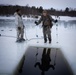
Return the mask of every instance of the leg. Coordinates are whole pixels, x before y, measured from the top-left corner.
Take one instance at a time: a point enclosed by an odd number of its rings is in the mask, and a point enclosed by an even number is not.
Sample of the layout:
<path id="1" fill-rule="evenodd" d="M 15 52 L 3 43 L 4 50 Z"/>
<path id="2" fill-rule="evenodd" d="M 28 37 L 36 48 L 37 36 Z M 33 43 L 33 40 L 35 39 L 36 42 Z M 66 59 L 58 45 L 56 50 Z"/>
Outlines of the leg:
<path id="1" fill-rule="evenodd" d="M 17 43 L 20 39 L 20 32 L 17 28 Z"/>
<path id="2" fill-rule="evenodd" d="M 19 39 L 19 35 L 20 35 L 18 31 L 17 32 L 17 39 Z"/>
<path id="3" fill-rule="evenodd" d="M 49 43 L 51 43 L 51 34 L 48 35 Z"/>
<path id="4" fill-rule="evenodd" d="M 46 54 L 46 48 L 43 49 L 42 57 L 44 57 Z"/>
<path id="5" fill-rule="evenodd" d="M 21 39 L 23 39 L 24 35 L 24 29 L 21 29 Z"/>
<path id="6" fill-rule="evenodd" d="M 49 28 L 48 30 L 48 38 L 50 44 L 51 42 L 51 32 Z"/>
<path id="7" fill-rule="evenodd" d="M 50 63 L 51 60 L 51 55 L 50 57 L 51 53 L 51 48 L 48 48 L 47 53 L 47 58 Z"/>
<path id="8" fill-rule="evenodd" d="M 51 49 L 52 48 L 48 48 L 47 55 L 50 55 Z"/>
<path id="9" fill-rule="evenodd" d="M 24 29 L 21 29 L 21 38 L 24 42 L 25 41 L 24 36 Z"/>
<path id="10" fill-rule="evenodd" d="M 46 30 L 47 29 L 43 28 L 43 32 L 44 38 L 44 43 L 48 42 L 47 41 Z"/>
<path id="11" fill-rule="evenodd" d="M 45 33 L 44 35 L 44 42 L 45 44 L 47 42 L 47 38 Z"/>

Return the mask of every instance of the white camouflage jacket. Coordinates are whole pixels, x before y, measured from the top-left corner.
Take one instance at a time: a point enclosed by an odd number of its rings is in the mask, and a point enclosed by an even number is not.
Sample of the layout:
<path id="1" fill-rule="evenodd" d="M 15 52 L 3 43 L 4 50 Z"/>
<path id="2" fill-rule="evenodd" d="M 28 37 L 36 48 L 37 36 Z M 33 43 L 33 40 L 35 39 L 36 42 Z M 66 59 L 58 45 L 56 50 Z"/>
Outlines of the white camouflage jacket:
<path id="1" fill-rule="evenodd" d="M 15 19 L 15 23 L 16 27 L 19 27 L 24 28 L 24 26 L 23 22 L 22 17 L 20 17 L 16 12 L 14 13 Z"/>

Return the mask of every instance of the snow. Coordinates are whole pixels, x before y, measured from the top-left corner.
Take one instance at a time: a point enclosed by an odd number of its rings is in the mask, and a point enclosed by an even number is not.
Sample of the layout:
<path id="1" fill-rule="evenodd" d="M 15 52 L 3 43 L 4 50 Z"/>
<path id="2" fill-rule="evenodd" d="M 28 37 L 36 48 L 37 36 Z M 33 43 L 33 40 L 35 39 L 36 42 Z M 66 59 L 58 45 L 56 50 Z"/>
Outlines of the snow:
<path id="1" fill-rule="evenodd" d="M 42 27 L 40 26 L 36 26 L 32 23 L 34 22 L 29 21 L 30 22 L 28 24 L 26 23 L 27 25 L 25 31 L 25 37 L 24 35 L 25 39 L 27 35 L 27 39 L 29 39 L 22 43 L 18 43 L 14 42 L 16 41 L 16 38 L 13 37 L 16 37 L 16 29 L 11 25 L 12 26 L 4 24 L 1 26 L 0 27 L 0 34 L 3 36 L 0 36 L 0 74 L 2 75 L 6 74 L 5 75 L 13 74 L 16 70 L 17 72 L 17 68 L 21 60 L 25 54 L 28 47 L 32 46 L 35 47 L 43 47 L 56 48 L 60 48 L 65 57 L 66 58 L 74 73 L 74 75 L 76 75 L 76 59 L 75 61 L 76 53 L 76 39 L 75 41 L 76 37 L 76 28 L 75 24 L 71 27 L 69 23 L 68 26 L 67 25 L 65 29 L 65 25 L 64 27 L 63 22 L 60 26 L 59 24 L 57 28 L 56 25 L 56 23 L 53 27 L 51 31 L 52 37 L 52 43 L 50 44 L 47 42 L 45 45 L 44 43 L 42 31 Z M 5 19 L 5 21 L 7 17 L 0 17 L 1 19 Z M 14 18 L 15 17 L 8 17 L 9 20 L 10 18 L 10 20 Z M 63 17 L 66 19 L 67 19 L 67 17 Z M 26 22 L 29 22 L 27 20 Z M 38 35 L 38 37 L 35 36 Z M 73 19 L 72 17 L 71 19 Z M 69 18 L 70 20 L 70 17 Z M 1 31 L 2 30 L 4 31 Z M 13 31 L 10 31 L 11 30 Z"/>
<path id="2" fill-rule="evenodd" d="M 25 52 L 26 47 L 27 49 L 26 43 L 24 46 L 24 43 L 20 44 L 18 44 L 16 43 L 14 38 L 8 38 L 7 36 L 5 40 L 5 37 L 0 37 L 0 74 L 13 74 L 17 68 L 17 66 L 19 63 L 22 57 Z"/>

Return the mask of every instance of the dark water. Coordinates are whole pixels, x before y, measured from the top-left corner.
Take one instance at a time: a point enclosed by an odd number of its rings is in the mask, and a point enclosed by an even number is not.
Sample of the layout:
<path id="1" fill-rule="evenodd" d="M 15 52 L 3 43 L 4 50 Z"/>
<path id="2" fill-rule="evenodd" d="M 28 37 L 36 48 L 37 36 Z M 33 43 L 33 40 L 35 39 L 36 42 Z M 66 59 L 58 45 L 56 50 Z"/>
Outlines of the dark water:
<path id="1" fill-rule="evenodd" d="M 25 55 L 25 59 L 22 67 L 19 72 L 21 72 L 17 75 L 73 75 L 73 74 L 70 67 L 69 66 L 60 49 L 54 48 L 41 48 L 29 47 L 27 50 Z"/>

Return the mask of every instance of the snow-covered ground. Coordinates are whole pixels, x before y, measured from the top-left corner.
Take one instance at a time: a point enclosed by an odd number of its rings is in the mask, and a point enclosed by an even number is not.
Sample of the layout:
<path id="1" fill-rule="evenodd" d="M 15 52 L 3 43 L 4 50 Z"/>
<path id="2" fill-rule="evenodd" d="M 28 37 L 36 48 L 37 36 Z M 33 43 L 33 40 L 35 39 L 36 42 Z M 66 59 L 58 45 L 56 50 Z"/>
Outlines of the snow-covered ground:
<path id="1" fill-rule="evenodd" d="M 31 20 L 24 20 L 25 25 L 26 27 L 25 31 L 25 35 L 24 37 L 28 36 L 27 37 L 28 40 L 22 43 L 18 43 L 14 42 L 16 41 L 16 31 L 15 27 L 14 20 L 11 19 L 13 17 L 8 17 L 9 19 L 7 20 L 6 21 L 7 17 L 6 18 L 4 17 L 0 17 L 0 34 L 3 36 L 0 36 L 0 75 L 7 75 L 11 74 L 10 75 L 17 71 L 17 66 L 18 68 L 19 63 L 21 60 L 23 56 L 26 52 L 26 51 L 29 46 L 40 47 L 58 48 L 60 48 L 65 57 L 66 58 L 74 73 L 74 75 L 76 75 L 76 59 L 75 61 L 76 53 L 76 39 L 75 41 L 76 37 L 76 23 L 70 24 L 70 21 L 67 25 L 66 21 L 64 24 L 64 22 L 58 23 L 58 27 L 55 23 L 54 26 L 53 26 L 51 31 L 52 37 L 52 43 L 50 44 L 48 43 L 44 44 L 42 31 L 42 27 L 41 26 L 37 26 L 34 24 L 34 20 L 36 19 L 29 21 Z M 74 18 L 64 17 L 64 20 L 71 19 L 69 20 L 74 20 Z M 38 37 L 35 36 L 38 35 Z M 4 18 L 5 20 L 3 20 Z M 61 17 L 60 18 L 61 20 Z"/>

